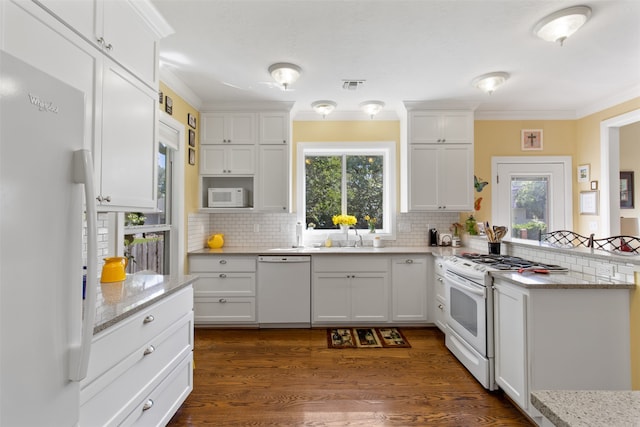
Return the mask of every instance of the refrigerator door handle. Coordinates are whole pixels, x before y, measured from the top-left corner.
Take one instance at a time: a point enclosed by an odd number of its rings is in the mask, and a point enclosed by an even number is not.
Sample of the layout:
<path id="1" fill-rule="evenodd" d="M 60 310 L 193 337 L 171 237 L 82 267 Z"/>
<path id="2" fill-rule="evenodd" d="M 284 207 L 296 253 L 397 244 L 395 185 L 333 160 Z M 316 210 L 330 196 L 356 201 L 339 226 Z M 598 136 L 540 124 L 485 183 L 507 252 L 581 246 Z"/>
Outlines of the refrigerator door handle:
<path id="1" fill-rule="evenodd" d="M 86 377 L 87 373 L 95 320 L 96 308 L 97 286 L 97 212 L 93 174 L 93 162 L 90 150 L 83 149 L 74 152 L 73 164 L 74 168 L 73 175 L 75 183 L 84 184 L 87 230 L 87 271 L 86 296 L 82 319 L 82 326 L 80 343 L 74 343 L 70 349 L 69 366 L 69 378 L 73 381 L 80 381 Z M 78 291 L 79 298 L 83 298 Z"/>

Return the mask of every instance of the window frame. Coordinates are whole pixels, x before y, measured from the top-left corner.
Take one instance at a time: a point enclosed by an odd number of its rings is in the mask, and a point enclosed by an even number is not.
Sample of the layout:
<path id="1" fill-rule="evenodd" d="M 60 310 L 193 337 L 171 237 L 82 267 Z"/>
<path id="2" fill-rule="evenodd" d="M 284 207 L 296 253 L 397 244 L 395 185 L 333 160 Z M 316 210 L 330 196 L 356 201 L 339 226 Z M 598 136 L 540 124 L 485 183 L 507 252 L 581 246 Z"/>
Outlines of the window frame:
<path id="1" fill-rule="evenodd" d="M 384 217 L 382 229 L 376 230 L 375 236 L 390 239 L 395 239 L 396 209 L 396 177 L 397 173 L 396 152 L 396 143 L 392 141 L 365 141 L 361 142 L 301 142 L 297 143 L 296 168 L 296 201 L 297 221 L 305 225 L 305 236 L 313 238 L 327 235 L 330 230 L 306 230 L 306 174 L 305 159 L 307 155 L 377 155 L 383 157 L 383 195 Z M 367 228 L 360 228 L 365 239 L 370 235 Z"/>

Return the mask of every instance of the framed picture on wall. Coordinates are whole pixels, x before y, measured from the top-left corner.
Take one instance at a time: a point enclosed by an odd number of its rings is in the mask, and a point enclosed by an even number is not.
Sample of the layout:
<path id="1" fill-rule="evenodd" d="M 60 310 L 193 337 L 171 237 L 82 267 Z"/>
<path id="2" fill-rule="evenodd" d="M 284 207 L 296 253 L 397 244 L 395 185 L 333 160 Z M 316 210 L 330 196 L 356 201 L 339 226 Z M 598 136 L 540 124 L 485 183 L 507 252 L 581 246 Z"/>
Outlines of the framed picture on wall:
<path id="1" fill-rule="evenodd" d="M 188 151 L 188 160 L 190 165 L 195 165 L 195 150 L 191 148 L 189 148 Z"/>
<path id="2" fill-rule="evenodd" d="M 581 191 L 580 194 L 580 209 L 579 213 L 582 215 L 598 215 L 598 191 Z"/>
<path id="3" fill-rule="evenodd" d="M 590 167 L 587 163 L 587 165 L 579 165 L 577 169 L 577 181 L 580 182 L 588 182 L 589 180 L 590 171 Z"/>
<path id="4" fill-rule="evenodd" d="M 634 171 L 620 171 L 620 208 L 629 209 L 634 209 Z"/>
<path id="5" fill-rule="evenodd" d="M 191 128 L 195 129 L 196 127 L 196 120 L 195 116 L 190 113 L 188 113 L 188 124 Z"/>
<path id="6" fill-rule="evenodd" d="M 189 136 L 188 143 L 190 147 L 195 147 L 195 131 L 190 129 L 189 130 L 188 132 Z"/>
<path id="7" fill-rule="evenodd" d="M 521 132 L 521 150 L 525 151 L 534 150 L 543 150 L 543 129 L 522 129 Z"/>

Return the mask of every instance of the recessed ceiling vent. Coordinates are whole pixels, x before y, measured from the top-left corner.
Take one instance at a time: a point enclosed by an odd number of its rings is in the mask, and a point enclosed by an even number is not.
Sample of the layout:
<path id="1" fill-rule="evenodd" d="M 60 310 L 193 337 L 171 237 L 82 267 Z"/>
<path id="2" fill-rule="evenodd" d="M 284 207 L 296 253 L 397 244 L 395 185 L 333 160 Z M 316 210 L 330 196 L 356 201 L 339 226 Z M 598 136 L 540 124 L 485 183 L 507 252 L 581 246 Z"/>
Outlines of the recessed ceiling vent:
<path id="1" fill-rule="evenodd" d="M 343 80 L 343 84 L 342 85 L 343 89 L 353 91 L 357 89 L 357 88 L 365 83 L 365 80 Z"/>

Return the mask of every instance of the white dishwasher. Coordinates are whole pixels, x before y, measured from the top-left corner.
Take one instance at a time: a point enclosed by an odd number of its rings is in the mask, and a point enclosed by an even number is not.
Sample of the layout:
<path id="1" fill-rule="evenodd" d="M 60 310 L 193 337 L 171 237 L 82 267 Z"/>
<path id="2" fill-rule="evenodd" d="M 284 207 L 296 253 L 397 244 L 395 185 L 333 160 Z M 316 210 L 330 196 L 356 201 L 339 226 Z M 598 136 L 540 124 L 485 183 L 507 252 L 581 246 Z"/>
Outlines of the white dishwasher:
<path id="1" fill-rule="evenodd" d="M 311 323 L 311 256 L 261 255 L 258 259 L 258 270 L 257 274 L 258 280 L 257 298 L 258 304 L 258 321 L 261 327 L 287 328 L 292 327 L 310 327 Z"/>

